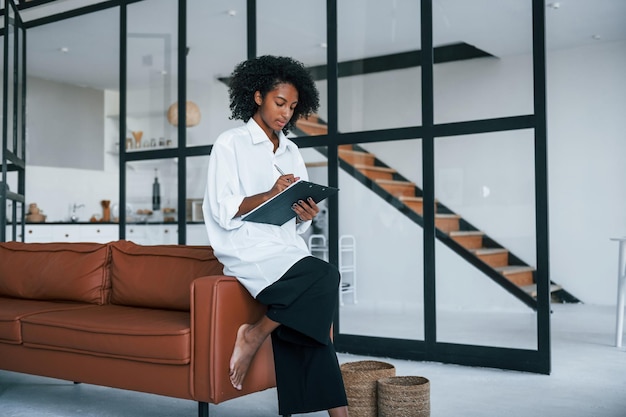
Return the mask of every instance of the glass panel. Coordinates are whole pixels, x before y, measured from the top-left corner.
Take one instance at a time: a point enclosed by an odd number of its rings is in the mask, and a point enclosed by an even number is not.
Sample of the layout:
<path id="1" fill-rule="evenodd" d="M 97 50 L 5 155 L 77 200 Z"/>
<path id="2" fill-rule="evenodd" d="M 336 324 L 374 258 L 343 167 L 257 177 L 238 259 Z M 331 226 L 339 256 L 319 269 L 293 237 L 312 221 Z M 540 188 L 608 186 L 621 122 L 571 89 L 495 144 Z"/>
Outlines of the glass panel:
<path id="1" fill-rule="evenodd" d="M 433 39 L 435 48 L 445 51 L 446 62 L 439 62 L 435 50 L 434 85 L 434 123 L 442 123 L 531 114 L 533 109 L 532 36 L 532 2 L 525 0 L 507 1 L 489 0 L 478 2 L 436 2 L 433 8 Z"/>
<path id="2" fill-rule="evenodd" d="M 328 247 L 329 231 L 328 227 L 329 217 L 328 200 L 323 200 L 318 205 L 320 212 L 313 220 L 310 228 L 302 235 L 313 255 L 328 261 Z M 328 160 L 326 156 L 327 152 L 327 147 L 303 148 L 300 151 L 306 165 L 309 177 L 309 181 L 319 184 L 328 185 Z"/>
<path id="3" fill-rule="evenodd" d="M 15 77 L 14 67 L 16 62 L 16 58 L 14 53 L 16 43 L 18 42 L 16 30 L 14 24 L 15 14 L 12 7 L 8 7 L 9 20 L 8 35 L 8 44 L 7 63 L 8 73 L 6 74 L 7 82 L 7 88 L 6 92 L 7 100 L 7 106 L 6 110 L 7 114 L 6 124 L 7 144 L 7 149 L 15 154 L 16 151 L 14 131 L 14 114 L 15 94 L 16 92 L 14 87 Z"/>
<path id="4" fill-rule="evenodd" d="M 257 52 L 259 56 L 266 55 L 289 56 L 303 63 L 311 72 L 316 82 L 320 97 L 320 106 L 317 115 L 298 122 L 296 128 L 291 132 L 291 136 L 310 136 L 327 134 L 327 83 L 325 79 L 327 50 L 326 43 L 326 1 L 295 2 L 288 0 L 274 0 L 271 7 L 258 7 L 257 12 Z M 297 42 L 285 41 L 286 37 Z M 294 16 L 306 16 L 306 18 L 294 18 Z"/>
<path id="5" fill-rule="evenodd" d="M 339 232 L 346 254 L 345 266 L 349 272 L 345 278 L 350 286 L 343 288 L 354 292 L 343 295 L 340 310 L 340 333 L 347 334 L 418 340 L 423 340 L 423 230 L 419 223 L 421 219 L 421 140 L 406 140 L 358 145 L 341 145 L 339 153 L 340 161 L 339 184 Z"/>
<path id="6" fill-rule="evenodd" d="M 18 28 L 16 31 L 16 35 L 18 40 L 17 59 L 17 79 L 16 100 L 17 103 L 16 108 L 17 114 L 16 123 L 16 138 L 15 153 L 20 159 L 24 159 L 25 155 L 24 143 L 24 138 L 25 130 L 23 126 L 24 120 L 24 114 L 25 110 L 24 105 L 25 91 L 24 68 L 24 36 L 25 32 L 23 28 Z"/>
<path id="7" fill-rule="evenodd" d="M 177 125 L 177 67 L 178 39 L 177 22 L 178 10 L 177 3 L 166 0 L 151 0 L 128 5 L 127 64 L 127 113 L 126 126 L 134 141 L 133 151 L 178 146 Z M 168 111 L 173 104 L 172 112 Z"/>
<path id="8" fill-rule="evenodd" d="M 436 255 L 437 341 L 464 344 L 537 349 L 536 312 L 521 300 L 532 300 L 530 294 L 536 262 L 534 164 L 534 139 L 532 131 L 525 130 L 440 138 L 435 140 L 435 186 L 437 206 L 435 223 L 437 228 Z"/>
<path id="9" fill-rule="evenodd" d="M 227 78 L 232 72 L 236 64 L 246 59 L 246 32 L 246 0 L 230 1 L 227 6 L 220 2 L 197 0 L 187 2 L 187 41 L 189 49 L 187 55 L 187 99 L 196 105 L 200 115 L 199 123 L 187 130 L 187 146 L 212 144 L 220 133 L 232 127 L 240 125 L 240 121 L 229 120 L 230 113 Z"/>
<path id="10" fill-rule="evenodd" d="M 18 201 L 14 201 L 7 199 L 5 203 L 6 215 L 6 222 L 7 226 L 6 231 L 6 241 L 18 240 L 21 241 L 21 232 L 20 225 L 22 218 L 22 211 L 24 204 Z M 8 190 L 12 192 L 18 192 L 18 173 L 14 171 L 7 171 L 7 180 Z M 13 234 L 12 226 L 15 222 L 16 226 L 16 235 Z"/>
<path id="11" fill-rule="evenodd" d="M 111 200 L 112 206 L 118 203 L 119 168 L 116 142 L 120 140 L 117 113 L 117 103 L 114 99 L 115 111 L 107 107 L 108 95 L 117 96 L 119 88 L 119 8 L 116 7 L 39 26 L 28 29 L 27 67 L 28 147 L 27 151 L 28 177 L 26 193 L 28 202 L 37 202 L 47 215 L 47 221 L 68 221 L 75 205 L 82 206 L 78 211 L 80 221 L 88 221 L 92 215 L 102 213 L 101 200 Z"/>
<path id="12" fill-rule="evenodd" d="M 3 58 L 4 56 L 4 37 L 0 36 L 0 53 Z M 4 2 L 0 3 L 3 9 L 1 15 L 0 13 L 0 17 L 2 24 L 0 25 L 4 26 L 5 19 L 4 14 Z M 4 82 L 0 82 L 0 99 L 4 100 Z M 0 76 L 2 77 L 2 81 L 4 81 L 4 66 L 0 64 Z M 4 158 L 4 147 L 0 145 L 0 158 Z M 0 127 L 4 128 L 3 127 L 3 114 L 2 116 L 2 120 L 0 120 Z M 2 108 L 3 104 L 0 107 L 0 112 L 4 112 Z M 2 133 L 0 133 L 0 141 L 2 141 Z M 1 177 L 0 181 L 2 181 Z"/>
<path id="13" fill-rule="evenodd" d="M 203 216 L 202 207 L 205 191 L 209 156 L 193 157 L 187 158 L 187 164 L 186 187 L 187 191 L 186 208 L 186 228 L 187 236 L 186 243 L 192 245 L 208 245 L 209 242 Z"/>
<path id="14" fill-rule="evenodd" d="M 421 124 L 421 70 L 419 66 L 420 32 L 420 1 L 388 2 L 373 0 L 338 1 L 338 44 L 339 78 L 338 91 L 339 123 L 338 127 L 340 132 L 347 132 L 412 126 Z"/>
<path id="15" fill-rule="evenodd" d="M 126 186 L 127 216 L 126 238 L 140 244 L 154 245 L 159 244 L 178 244 L 176 221 L 177 223 L 178 186 L 177 177 L 178 167 L 176 158 L 130 162 L 126 164 L 127 188 Z"/>

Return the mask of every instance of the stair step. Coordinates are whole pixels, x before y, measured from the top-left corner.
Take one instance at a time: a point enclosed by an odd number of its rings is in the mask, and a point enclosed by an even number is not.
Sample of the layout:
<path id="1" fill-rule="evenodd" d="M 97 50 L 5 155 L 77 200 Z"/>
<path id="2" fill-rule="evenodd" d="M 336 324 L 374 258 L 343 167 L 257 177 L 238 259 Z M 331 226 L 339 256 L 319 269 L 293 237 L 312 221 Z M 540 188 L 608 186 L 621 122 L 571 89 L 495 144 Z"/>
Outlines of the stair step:
<path id="1" fill-rule="evenodd" d="M 524 291 L 534 298 L 538 297 L 537 296 L 537 285 L 535 284 L 525 286 L 521 287 Z M 550 293 L 553 293 L 562 289 L 561 285 L 555 284 L 551 284 L 550 287 Z"/>
<path id="2" fill-rule="evenodd" d="M 476 256 L 483 255 L 497 254 L 504 253 L 508 253 L 508 250 L 504 248 L 480 248 L 472 251 Z M 504 265 L 502 266 L 506 266 L 508 265 Z"/>
<path id="3" fill-rule="evenodd" d="M 481 248 L 472 250 L 472 252 L 484 262 L 494 268 L 508 266 L 508 250 L 504 249 L 496 248 Z"/>
<path id="4" fill-rule="evenodd" d="M 411 182 L 405 181 L 388 180 L 382 179 L 376 179 L 375 182 L 390 193 L 395 197 L 408 196 L 415 196 L 415 184 Z"/>
<path id="5" fill-rule="evenodd" d="M 534 268 L 529 266 L 513 265 L 507 265 L 507 266 L 495 268 L 497 271 L 505 275 L 507 274 L 511 274 L 524 272 L 531 271 L 531 272 L 535 270 Z"/>
<path id="6" fill-rule="evenodd" d="M 366 152 L 357 151 L 346 149 L 339 149 L 338 152 L 339 157 L 348 163 L 352 165 L 360 164 L 363 165 L 371 165 L 373 166 L 375 158 L 374 155 Z"/>
<path id="7" fill-rule="evenodd" d="M 436 228 L 448 233 L 459 230 L 459 223 L 461 216 L 454 214 L 435 214 L 435 224 Z"/>
<path id="8" fill-rule="evenodd" d="M 534 281 L 533 276 L 534 268 L 527 266 L 518 266 L 515 265 L 511 266 L 507 266 L 494 268 L 509 280 L 515 284 L 521 287 L 531 285 L 535 282 Z"/>
<path id="9" fill-rule="evenodd" d="M 462 230 L 464 231 L 458 230 L 460 231 L 454 231 L 450 232 L 450 236 L 452 237 L 459 236 L 484 236 L 484 232 L 476 230 L 477 231 L 472 231 Z"/>
<path id="10" fill-rule="evenodd" d="M 483 240 L 484 232 L 480 231 L 453 231 L 449 233 L 449 234 L 452 239 L 467 249 L 478 249 L 482 248 L 483 244 Z"/>
<path id="11" fill-rule="evenodd" d="M 402 196 L 398 198 L 406 205 L 414 211 L 421 215 L 423 215 L 423 197 L 411 196 Z M 435 206 L 435 212 L 436 210 L 436 204 Z"/>
<path id="12" fill-rule="evenodd" d="M 301 119 L 296 122 L 297 127 L 308 135 L 312 136 L 323 135 L 328 134 L 328 126 L 324 124 L 319 123 L 315 120 L 313 120 L 309 119 Z"/>
<path id="13" fill-rule="evenodd" d="M 354 167 L 368 177 L 368 178 L 376 180 L 377 179 L 383 179 L 390 180 L 393 178 L 393 174 L 397 172 L 394 168 L 382 167 L 370 165 L 359 164 L 355 164 Z"/>

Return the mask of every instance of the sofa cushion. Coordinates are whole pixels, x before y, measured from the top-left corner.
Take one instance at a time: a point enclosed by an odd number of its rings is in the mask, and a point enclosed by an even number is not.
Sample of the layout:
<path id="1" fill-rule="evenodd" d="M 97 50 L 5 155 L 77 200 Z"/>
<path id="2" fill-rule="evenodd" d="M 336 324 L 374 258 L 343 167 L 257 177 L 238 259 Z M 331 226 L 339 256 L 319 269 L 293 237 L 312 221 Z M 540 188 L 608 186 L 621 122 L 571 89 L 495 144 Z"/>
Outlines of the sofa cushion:
<path id="1" fill-rule="evenodd" d="M 112 253 L 111 274 L 112 287 L 111 292 L 111 300 L 113 304 L 141 307 L 159 308 L 189 311 L 190 307 L 190 289 L 192 281 L 198 277 L 210 275 L 222 275 L 223 267 L 215 257 L 212 250 L 209 246 L 164 245 L 154 246 L 141 246 L 128 241 L 118 241 L 110 244 Z"/>
<path id="2" fill-rule="evenodd" d="M 0 342 L 16 344 L 21 344 L 22 340 L 21 325 L 20 320 L 31 315 L 45 312 L 63 310 L 75 310 L 90 306 L 92 304 L 80 303 L 45 301 L 32 300 L 8 298 L 0 297 Z"/>
<path id="3" fill-rule="evenodd" d="M 22 319 L 23 346 L 74 352 L 99 356 L 120 358 L 153 363 L 182 365 L 190 363 L 191 348 L 190 321 L 189 312 L 128 307 L 108 304 L 101 306 L 91 306 L 80 311 L 55 311 L 32 315 Z"/>
<path id="4" fill-rule="evenodd" d="M 29 299 L 74 301 L 101 304 L 106 302 L 110 286 L 109 275 L 109 247 L 103 244 L 93 243 L 34 243 L 6 242 L 0 244 L 0 296 Z"/>

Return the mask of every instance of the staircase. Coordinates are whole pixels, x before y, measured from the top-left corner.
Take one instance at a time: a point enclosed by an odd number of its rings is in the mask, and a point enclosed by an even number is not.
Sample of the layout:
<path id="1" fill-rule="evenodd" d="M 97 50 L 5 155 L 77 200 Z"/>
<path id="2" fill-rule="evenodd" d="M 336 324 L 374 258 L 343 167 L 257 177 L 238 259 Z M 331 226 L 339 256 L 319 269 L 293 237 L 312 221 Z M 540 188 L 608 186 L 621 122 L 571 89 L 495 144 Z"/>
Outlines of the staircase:
<path id="1" fill-rule="evenodd" d="M 536 270 L 524 262 L 511 252 L 440 202 L 435 200 L 435 223 L 437 239 L 525 304 L 536 310 L 537 304 Z M 339 167 L 363 184 L 416 223 L 423 227 L 423 205 L 422 190 L 395 170 L 358 145 L 340 145 L 338 150 L 339 160 Z M 322 135 L 327 133 L 326 125 L 315 117 L 304 120 L 296 122 L 297 133 L 304 135 Z M 550 288 L 552 302 L 581 302 L 557 284 L 551 281 Z M 325 148 L 316 148 L 321 154 L 326 154 Z"/>

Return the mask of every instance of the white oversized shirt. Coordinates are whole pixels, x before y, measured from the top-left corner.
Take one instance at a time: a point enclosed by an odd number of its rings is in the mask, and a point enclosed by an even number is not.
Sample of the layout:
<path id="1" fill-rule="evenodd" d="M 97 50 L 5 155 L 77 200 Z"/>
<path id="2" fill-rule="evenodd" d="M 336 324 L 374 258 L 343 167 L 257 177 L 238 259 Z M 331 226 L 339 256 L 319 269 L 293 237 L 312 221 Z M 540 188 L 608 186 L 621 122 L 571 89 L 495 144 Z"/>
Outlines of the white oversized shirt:
<path id="1" fill-rule="evenodd" d="M 296 225 L 295 218 L 279 226 L 242 221 L 240 217 L 234 217 L 244 198 L 270 190 L 280 175 L 275 165 L 284 171 L 307 181 L 308 177 L 303 159 L 296 145 L 279 131 L 279 148 L 273 153 L 273 144 L 254 119 L 250 119 L 246 125 L 228 130 L 220 135 L 213 146 L 209 161 L 206 190 L 203 205 L 203 213 L 210 243 L 216 256 L 224 266 L 224 274 L 235 276 L 255 298 L 265 288 L 275 282 L 296 262 L 310 254 L 306 244 L 300 235 L 310 226 L 310 221 Z"/>

